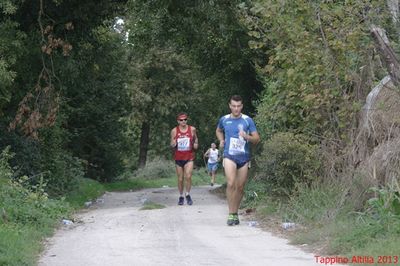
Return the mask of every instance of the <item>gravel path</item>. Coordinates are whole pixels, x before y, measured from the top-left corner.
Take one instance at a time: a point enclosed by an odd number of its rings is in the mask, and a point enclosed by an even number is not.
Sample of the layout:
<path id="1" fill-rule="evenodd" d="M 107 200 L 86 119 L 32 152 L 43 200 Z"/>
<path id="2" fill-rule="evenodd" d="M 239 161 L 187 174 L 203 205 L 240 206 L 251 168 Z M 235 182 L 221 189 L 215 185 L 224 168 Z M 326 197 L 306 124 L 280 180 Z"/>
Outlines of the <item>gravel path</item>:
<path id="1" fill-rule="evenodd" d="M 68 226 L 62 226 L 48 242 L 39 262 L 39 266 L 59 266 L 63 265 L 84 266 L 163 265 L 225 265 L 229 266 L 258 265 L 272 265 L 299 266 L 318 265 L 313 254 L 306 253 L 297 247 L 288 244 L 287 240 L 279 238 L 254 226 L 249 226 L 249 222 L 242 216 L 240 225 L 230 227 L 226 225 L 227 211 L 227 205 L 226 201 L 209 192 L 210 187 L 193 187 L 191 194 L 194 202 L 192 206 L 185 205 L 177 206 L 177 188 L 148 189 L 136 192 L 129 192 L 107 193 L 100 198 L 97 203 L 77 215 L 77 222 Z M 165 209 L 145 210 L 140 210 L 146 200 L 165 205 Z"/>

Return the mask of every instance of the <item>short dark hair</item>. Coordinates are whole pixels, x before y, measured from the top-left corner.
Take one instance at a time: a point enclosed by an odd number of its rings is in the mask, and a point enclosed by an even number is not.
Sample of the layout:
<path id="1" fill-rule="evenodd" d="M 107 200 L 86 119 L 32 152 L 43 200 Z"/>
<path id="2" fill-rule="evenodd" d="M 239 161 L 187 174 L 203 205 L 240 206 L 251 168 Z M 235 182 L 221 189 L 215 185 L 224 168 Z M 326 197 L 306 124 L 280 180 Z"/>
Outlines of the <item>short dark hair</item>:
<path id="1" fill-rule="evenodd" d="M 241 96 L 239 95 L 232 95 L 229 100 L 229 104 L 232 100 L 235 101 L 242 102 L 243 104 L 243 100 Z"/>

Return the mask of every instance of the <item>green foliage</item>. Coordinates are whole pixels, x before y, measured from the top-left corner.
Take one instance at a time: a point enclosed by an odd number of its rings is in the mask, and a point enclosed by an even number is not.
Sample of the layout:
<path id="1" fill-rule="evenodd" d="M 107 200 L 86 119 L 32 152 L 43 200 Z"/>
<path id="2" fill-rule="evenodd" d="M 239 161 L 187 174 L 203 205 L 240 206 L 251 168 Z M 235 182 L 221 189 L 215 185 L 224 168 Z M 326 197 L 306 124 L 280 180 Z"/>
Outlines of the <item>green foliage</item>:
<path id="1" fill-rule="evenodd" d="M 14 132 L 6 132 L 0 140 L 0 146 L 9 145 L 13 155 L 9 162 L 16 171 L 13 177 L 25 176 L 28 178 L 24 182 L 24 186 L 28 188 L 30 187 L 39 186 L 52 196 L 59 196 L 75 187 L 77 178 L 84 176 L 82 161 L 75 157 L 72 157 L 70 153 L 64 150 L 63 144 L 65 140 L 65 132 L 58 124 L 53 127 L 41 130 L 41 141 L 31 139 L 20 136 Z"/>
<path id="2" fill-rule="evenodd" d="M 77 180 L 78 184 L 76 188 L 66 194 L 65 199 L 73 208 L 78 209 L 83 207 L 85 202 L 91 201 L 96 199 L 102 195 L 105 191 L 104 186 L 97 181 L 87 178 L 78 178 Z"/>
<path id="3" fill-rule="evenodd" d="M 6 103 L 8 103 L 11 99 L 11 95 L 12 85 L 17 75 L 16 71 L 12 68 L 16 63 L 18 58 L 22 55 L 23 49 L 22 45 L 26 35 L 22 32 L 18 30 L 18 23 L 8 19 L 2 19 L 0 22 L 0 52 L 1 56 L 0 61 L 0 113 L 2 113 L 2 109 Z M 6 2 L 3 7 L 6 7 L 3 12 L 12 12 L 11 4 L 8 5 L 6 4 L 11 2 Z M 2 7 L 0 3 L 0 9 Z"/>
<path id="4" fill-rule="evenodd" d="M 128 142 L 123 134 L 125 124 L 119 120 L 126 112 L 127 100 L 123 84 L 125 74 L 123 65 L 124 59 L 123 37 L 112 29 L 114 16 L 126 2 L 117 0 L 105 1 L 100 4 L 96 1 L 88 1 L 82 3 L 75 1 L 45 1 L 41 11 L 40 1 L 24 1 L 6 0 L 1 2 L 0 9 L 3 15 L 0 20 L 0 92 L 1 136 L 1 148 L 9 145 L 16 155 L 12 162 L 13 167 L 18 168 L 18 175 L 28 175 L 33 185 L 42 176 L 51 193 L 58 195 L 72 189 L 76 185 L 75 178 L 82 176 L 84 171 L 94 178 L 103 179 L 111 178 L 121 172 L 124 166 L 122 162 L 129 150 Z M 32 92 L 32 102 L 36 107 L 25 105 L 23 115 L 39 109 L 38 118 L 48 118 L 50 114 L 46 110 L 46 106 L 58 105 L 50 111 L 58 124 L 55 129 L 43 129 L 39 142 L 25 137 L 23 132 L 8 133 L 6 129 L 15 116 L 20 120 L 22 115 L 16 116 L 16 110 L 23 97 Z M 37 121 L 23 126 L 40 126 L 42 121 Z M 48 92 L 49 88 L 53 90 L 55 98 L 50 97 Z M 87 162 L 85 170 L 81 166 L 82 159 Z M 80 145 L 87 140 L 88 146 Z"/>
<path id="5" fill-rule="evenodd" d="M 345 213 L 346 198 L 348 191 L 346 186 L 338 181 L 332 182 L 314 182 L 312 186 L 308 186 L 302 185 L 298 186 L 296 194 L 291 196 L 288 202 L 285 213 L 285 219 L 303 224 L 304 225 L 312 224 L 318 226 L 335 221 L 338 215 Z"/>
<path id="6" fill-rule="evenodd" d="M 339 141 L 347 138 L 347 130 L 352 127 L 353 119 L 357 111 L 353 106 L 357 106 L 358 98 L 360 92 L 359 83 L 368 88 L 372 83 L 369 77 L 363 76 L 361 70 L 365 67 L 375 68 L 371 66 L 372 44 L 368 30 L 371 22 L 380 22 L 384 12 L 384 1 L 363 2 L 357 1 L 321 1 L 317 2 L 303 1 L 291 1 L 262 0 L 253 2 L 253 6 L 241 5 L 243 23 L 248 27 L 251 38 L 250 47 L 257 52 L 258 56 L 254 58 L 259 77 L 263 82 L 265 89 L 262 93 L 260 104 L 258 110 L 257 121 L 262 135 L 268 135 L 274 132 L 292 130 L 313 136 L 325 136 Z"/>
<path id="7" fill-rule="evenodd" d="M 76 44 L 77 51 L 71 55 L 61 75 L 65 81 L 64 85 L 69 89 L 65 92 L 66 102 L 66 128 L 69 138 L 67 144 L 73 155 L 83 160 L 86 165 L 85 170 L 88 177 L 101 181 L 110 181 L 121 173 L 124 167 L 124 160 L 131 152 L 131 142 L 124 133 L 127 129 L 125 116 L 129 110 L 129 99 L 126 88 L 126 51 L 123 42 L 122 36 L 112 31 L 107 27 L 102 26 L 92 30 L 89 40 Z"/>
<path id="8" fill-rule="evenodd" d="M 40 171 L 37 175 L 31 176 L 31 183 L 38 183 L 37 178 L 42 176 L 47 187 L 47 191 L 53 196 L 61 196 L 67 192 L 73 190 L 77 185 L 77 180 L 83 177 L 84 173 L 83 163 L 79 158 L 74 157 L 63 149 L 63 144 L 65 140 L 66 131 L 57 125 L 53 127 L 45 129 L 40 132 L 41 136 L 40 151 Z"/>
<path id="9" fill-rule="evenodd" d="M 377 248 L 383 243 L 387 242 L 388 239 L 393 238 L 393 240 L 397 239 L 400 234 L 399 225 L 400 227 L 400 220 L 398 219 L 389 218 L 390 227 L 386 227 L 386 224 L 383 224 L 370 216 L 360 216 L 354 218 L 347 222 L 345 227 L 342 227 L 340 232 L 336 232 L 335 239 L 331 242 L 330 249 L 336 253 L 347 253 L 354 250 L 365 250 L 367 247 L 372 248 Z M 382 254 L 373 254 L 377 256 Z"/>
<path id="10" fill-rule="evenodd" d="M 39 244 L 43 236 L 39 232 L 32 228 L 27 226 L 23 227 L 15 227 L 15 225 L 11 226 L 4 225 L 0 225 L 0 265 L 14 266 L 29 265 L 33 266 L 36 265 L 37 254 L 39 254 L 41 248 Z"/>
<path id="11" fill-rule="evenodd" d="M 377 219 L 383 224 L 389 226 L 387 219 L 396 218 L 400 220 L 400 194 L 399 183 L 394 180 L 392 184 L 389 184 L 384 187 L 380 188 L 374 187 L 370 189 L 376 196 L 371 198 L 367 201 L 369 207 L 368 211 Z"/>
<path id="12" fill-rule="evenodd" d="M 236 1 L 199 1 L 195 2 L 169 1 L 150 2 L 139 0 L 133 0 L 128 3 L 129 10 L 126 22 L 126 27 L 129 32 L 129 43 L 133 50 L 131 60 L 132 80 L 131 85 L 134 105 L 139 112 L 132 117 L 131 123 L 140 128 L 143 121 L 152 123 L 150 132 L 149 153 L 150 158 L 161 155 L 168 156 L 170 152 L 168 148 L 169 131 L 176 123 L 175 114 L 184 110 L 190 117 L 190 123 L 199 130 L 200 150 L 206 149 L 215 138 L 215 127 L 219 116 L 228 111 L 227 100 L 232 93 L 241 94 L 245 100 L 245 112 L 253 111 L 251 100 L 255 98 L 261 87 L 256 79 L 254 69 L 248 59 L 247 53 L 250 51 L 246 45 L 248 37 L 244 28 L 238 25 L 236 18 Z M 196 164 L 201 164 L 202 154 L 198 154 Z M 160 132 L 166 132 L 163 136 Z"/>
<path id="13" fill-rule="evenodd" d="M 172 176 L 176 175 L 175 172 L 175 167 L 173 162 L 158 158 L 159 159 L 154 159 L 146 164 L 146 166 L 134 172 L 134 178 L 147 179 L 152 179 L 169 178 Z"/>
<path id="14" fill-rule="evenodd" d="M 11 152 L 10 154 L 10 148 L 9 146 L 2 150 L 0 157 L 0 180 L 4 180 L 7 181 L 11 179 L 12 175 L 12 170 L 9 164 L 9 160 L 14 156 Z"/>
<path id="15" fill-rule="evenodd" d="M 5 14 L 6 15 L 10 15 L 15 13 L 17 9 L 16 4 L 13 2 L 17 2 L 14 0 L 3 0 L 0 4 L 0 9 L 1 13 Z"/>
<path id="16" fill-rule="evenodd" d="M 303 136 L 290 133 L 276 133 L 271 138 L 271 139 L 263 143 L 262 151 L 256 158 L 258 169 L 257 174 L 257 178 L 269 184 L 273 191 L 288 195 L 301 184 L 310 185 L 318 176 L 318 171 L 320 167 L 320 163 L 318 159 L 318 146 L 309 144 Z"/>
<path id="17" fill-rule="evenodd" d="M 250 178 L 246 184 L 245 187 L 243 200 L 241 203 L 241 208 L 248 208 L 258 206 L 263 203 L 264 199 L 267 197 L 268 193 L 267 191 L 270 191 L 268 184 L 264 182 L 259 180 L 255 180 L 254 178 Z"/>
<path id="18" fill-rule="evenodd" d="M 29 186 L 27 189 L 24 185 L 28 178 L 27 176 L 20 177 L 14 181 L 9 178 L 14 175 L 12 169 L 8 164 L 8 160 L 12 157 L 7 148 L 0 157 L 0 265 L 34 265 L 37 255 L 40 251 L 40 243 L 44 236 L 48 236 L 52 231 L 58 221 L 63 217 L 70 215 L 71 211 L 70 207 L 63 201 L 49 199 L 47 195 L 42 187 Z"/>
<path id="19" fill-rule="evenodd" d="M 67 215 L 70 210 L 67 204 L 60 201 L 49 199 L 46 193 L 39 187 L 32 187 L 30 190 L 22 186 L 23 181 L 28 177 L 22 177 L 19 182 L 12 182 L 10 181 L 6 183 L 0 184 L 0 210 L 2 213 L 0 221 L 0 224 L 13 224 L 28 225 L 33 227 L 44 228 L 40 230 L 49 230 L 57 220 Z M 2 178 L 10 173 L 1 171 Z"/>

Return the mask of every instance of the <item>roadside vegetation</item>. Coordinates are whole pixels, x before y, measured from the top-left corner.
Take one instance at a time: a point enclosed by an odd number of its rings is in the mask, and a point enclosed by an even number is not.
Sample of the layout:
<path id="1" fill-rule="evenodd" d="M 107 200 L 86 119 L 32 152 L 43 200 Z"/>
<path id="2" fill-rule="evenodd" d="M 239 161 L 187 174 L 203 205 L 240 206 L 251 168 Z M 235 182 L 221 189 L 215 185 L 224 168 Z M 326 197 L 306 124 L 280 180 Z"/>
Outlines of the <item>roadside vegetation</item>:
<path id="1" fill-rule="evenodd" d="M 314 184 L 310 187 L 299 187 L 295 194 L 288 197 L 271 193 L 264 193 L 260 187 L 264 184 L 252 179 L 247 186 L 247 197 L 242 207 L 256 208 L 256 216 L 262 225 L 268 230 L 290 239 L 293 244 L 301 246 L 319 256 L 345 256 L 351 261 L 354 256 L 366 256 L 373 257 L 375 263 L 370 265 L 379 265 L 378 261 L 379 257 L 388 256 L 393 262 L 399 254 L 400 217 L 398 207 L 399 198 L 397 193 L 388 187 L 371 194 L 371 198 L 366 202 L 359 199 L 356 203 L 348 194 L 350 189 L 358 189 L 357 185 L 346 186 L 339 182 Z M 284 228 L 282 223 L 295 223 L 291 228 Z M 354 206 L 364 202 L 366 206 Z M 258 190 L 257 197 L 252 196 Z"/>
<path id="2" fill-rule="evenodd" d="M 268 151 L 267 158 L 256 157 L 256 161 L 260 161 L 269 165 L 257 165 L 263 169 L 271 169 L 271 172 L 257 170 L 246 186 L 245 196 L 242 208 L 253 208 L 257 218 L 266 229 L 289 238 L 293 244 L 299 245 L 319 256 L 344 256 L 351 262 L 354 256 L 365 256 L 374 258 L 374 263 L 363 261 L 369 265 L 380 265 L 385 260 L 394 262 L 398 258 L 400 251 L 400 204 L 399 183 L 395 180 L 383 186 L 372 186 L 360 175 L 352 177 L 346 176 L 340 176 L 322 179 L 309 173 L 319 173 L 320 166 L 315 156 L 318 151 L 310 147 L 304 147 L 293 135 L 288 138 L 272 139 L 264 144 Z M 294 223 L 290 228 L 284 228 L 283 223 Z M 291 148 L 300 152 L 290 152 Z"/>

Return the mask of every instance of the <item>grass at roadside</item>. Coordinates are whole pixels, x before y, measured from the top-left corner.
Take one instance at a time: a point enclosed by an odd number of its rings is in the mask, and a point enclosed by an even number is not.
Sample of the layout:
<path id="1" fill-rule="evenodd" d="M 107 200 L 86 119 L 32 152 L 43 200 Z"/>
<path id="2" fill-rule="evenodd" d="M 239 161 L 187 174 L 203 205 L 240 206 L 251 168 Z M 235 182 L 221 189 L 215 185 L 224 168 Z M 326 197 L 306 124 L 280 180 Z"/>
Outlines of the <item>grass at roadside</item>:
<path id="1" fill-rule="evenodd" d="M 142 210 L 147 210 L 162 209 L 166 207 L 166 206 L 161 204 L 149 201 L 147 202 L 145 202 L 143 207 L 139 209 Z"/>
<path id="2" fill-rule="evenodd" d="M 21 186 L 18 182 L 4 181 L 0 182 L 0 265 L 36 265 L 37 256 L 42 249 L 41 241 L 45 237 L 51 235 L 61 219 L 70 215 L 72 210 L 66 202 L 62 200 L 49 199 L 46 194 L 40 191 L 34 191 Z"/>
<path id="3" fill-rule="evenodd" d="M 368 204 L 361 210 L 355 211 L 354 202 L 347 198 L 349 194 L 349 186 L 334 183 L 314 186 L 310 188 L 304 187 L 298 189 L 297 193 L 289 198 L 281 198 L 261 192 L 263 184 L 251 181 L 246 190 L 247 199 L 244 200 L 245 205 L 256 207 L 257 218 L 271 230 L 284 235 L 290 239 L 292 243 L 306 247 L 316 255 L 325 256 L 343 256 L 349 258 L 350 263 L 354 256 L 368 256 L 374 258 L 374 262 L 367 265 L 383 265 L 378 262 L 379 256 L 391 256 L 392 263 L 396 256 L 400 260 L 400 216 L 383 208 L 383 201 L 381 206 Z M 285 231 L 281 226 L 282 222 L 294 222 L 297 227 Z M 382 202 L 378 195 L 375 202 Z M 390 205 L 385 200 L 385 206 Z M 257 196 L 253 195 L 255 191 Z"/>
<path id="4" fill-rule="evenodd" d="M 177 178 L 175 173 L 170 173 L 167 177 L 157 178 L 138 178 L 134 176 L 128 178 L 124 180 L 119 181 L 110 183 L 106 183 L 103 185 L 106 191 L 120 191 L 137 190 L 147 188 L 175 187 L 177 186 Z M 193 171 L 192 180 L 192 186 L 210 185 L 210 178 L 205 169 L 201 168 Z M 225 178 L 222 174 L 222 171 L 216 175 L 216 184 L 222 184 L 225 182 Z"/>
<path id="5" fill-rule="evenodd" d="M 74 209 L 78 209 L 83 207 L 85 202 L 93 200 L 97 198 L 103 194 L 106 190 L 103 184 L 100 183 L 94 180 L 87 178 L 83 178 L 78 180 L 78 188 L 73 191 L 67 194 L 65 199 Z"/>

